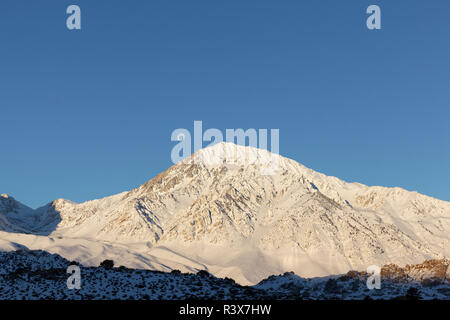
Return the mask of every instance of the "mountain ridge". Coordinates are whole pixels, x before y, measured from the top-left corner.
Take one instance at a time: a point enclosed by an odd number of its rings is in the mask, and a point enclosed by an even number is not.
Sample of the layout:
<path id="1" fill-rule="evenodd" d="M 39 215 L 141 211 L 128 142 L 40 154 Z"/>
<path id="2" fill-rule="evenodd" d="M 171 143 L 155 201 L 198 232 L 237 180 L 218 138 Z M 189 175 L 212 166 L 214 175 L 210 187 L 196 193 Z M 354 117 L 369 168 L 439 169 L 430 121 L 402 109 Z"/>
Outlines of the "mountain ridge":
<path id="1" fill-rule="evenodd" d="M 163 172 L 137 188 L 108 197 L 77 204 L 61 198 L 33 211 L 35 227 L 29 233 L 63 239 L 85 239 L 113 244 L 146 243 L 146 255 L 161 247 L 170 249 L 164 254 L 176 260 L 182 255 L 204 266 L 216 274 L 233 277 L 244 283 L 254 283 L 268 275 L 285 271 L 294 271 L 302 276 L 320 276 L 345 272 L 352 269 L 363 269 L 372 264 L 396 263 L 400 264 L 417 263 L 425 260 L 449 257 L 450 203 L 399 188 L 371 187 L 358 183 L 351 183 L 316 172 L 295 161 L 263 150 L 226 143 L 221 143 L 201 150 Z M 7 219 L 12 214 L 2 212 L 0 206 L 0 217 Z M 225 258 L 214 251 L 228 250 Z M 169 255 L 169 251 L 176 252 L 176 257 Z"/>

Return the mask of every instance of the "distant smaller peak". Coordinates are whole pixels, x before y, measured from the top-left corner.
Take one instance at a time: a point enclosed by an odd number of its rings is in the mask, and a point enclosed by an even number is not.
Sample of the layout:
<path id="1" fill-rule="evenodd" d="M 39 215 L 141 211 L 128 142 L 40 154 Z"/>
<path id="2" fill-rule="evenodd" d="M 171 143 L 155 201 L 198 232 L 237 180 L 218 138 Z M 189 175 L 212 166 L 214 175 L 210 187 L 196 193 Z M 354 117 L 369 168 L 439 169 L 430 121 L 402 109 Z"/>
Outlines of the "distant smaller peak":
<path id="1" fill-rule="evenodd" d="M 50 206 L 61 206 L 67 204 L 75 204 L 75 203 L 69 200 L 63 199 L 64 198 L 59 198 L 57 199 L 56 199 L 50 203 Z"/>
<path id="2" fill-rule="evenodd" d="M 4 193 L 0 195 L 1 197 L 7 199 L 11 197 L 8 195 L 8 194 Z"/>
<path id="3" fill-rule="evenodd" d="M 58 204 L 66 202 L 66 200 L 62 198 L 58 198 L 51 202 L 51 204 Z"/>

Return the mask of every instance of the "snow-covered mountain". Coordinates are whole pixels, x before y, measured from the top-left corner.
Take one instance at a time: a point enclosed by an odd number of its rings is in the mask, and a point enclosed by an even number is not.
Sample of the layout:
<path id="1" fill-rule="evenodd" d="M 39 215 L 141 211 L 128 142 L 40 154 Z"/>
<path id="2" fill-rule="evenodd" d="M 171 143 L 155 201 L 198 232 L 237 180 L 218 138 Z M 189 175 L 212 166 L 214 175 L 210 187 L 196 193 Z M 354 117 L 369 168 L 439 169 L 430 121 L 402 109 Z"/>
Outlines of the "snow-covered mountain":
<path id="1" fill-rule="evenodd" d="M 357 183 L 350 183 L 313 171 L 295 161 L 262 150 L 226 143 L 221 143 L 199 151 L 188 159 L 175 165 L 136 189 L 106 198 L 78 204 L 60 198 L 39 209 L 32 210 L 5 194 L 0 198 L 0 247 L 10 251 L 18 245 L 34 249 L 42 249 L 88 265 L 95 265 L 107 258 L 113 258 L 118 265 L 167 271 L 171 269 L 190 271 L 205 269 L 219 277 L 230 277 L 243 284 L 254 284 L 271 275 L 292 271 L 303 277 L 322 276 L 345 273 L 350 270 L 364 270 L 371 265 L 420 263 L 425 260 L 450 257 L 450 203 L 398 188 L 370 187 Z"/>

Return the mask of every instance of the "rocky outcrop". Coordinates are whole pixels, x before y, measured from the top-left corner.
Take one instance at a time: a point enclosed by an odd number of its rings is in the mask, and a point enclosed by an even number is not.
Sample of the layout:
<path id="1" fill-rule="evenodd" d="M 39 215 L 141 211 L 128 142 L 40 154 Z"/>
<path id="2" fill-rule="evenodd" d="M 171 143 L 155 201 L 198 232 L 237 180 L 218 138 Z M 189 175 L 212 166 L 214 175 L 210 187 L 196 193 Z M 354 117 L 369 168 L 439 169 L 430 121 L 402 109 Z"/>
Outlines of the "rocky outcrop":
<path id="1" fill-rule="evenodd" d="M 422 263 L 408 265 L 401 267 L 395 264 L 388 264 L 381 267 L 381 278 L 383 281 L 400 282 L 406 283 L 407 282 L 420 282 L 429 283 L 433 281 L 441 283 L 450 283 L 450 260 L 446 259 L 441 259 L 437 260 L 427 260 Z M 367 273 L 351 270 L 342 279 L 362 279 L 367 277 Z"/>

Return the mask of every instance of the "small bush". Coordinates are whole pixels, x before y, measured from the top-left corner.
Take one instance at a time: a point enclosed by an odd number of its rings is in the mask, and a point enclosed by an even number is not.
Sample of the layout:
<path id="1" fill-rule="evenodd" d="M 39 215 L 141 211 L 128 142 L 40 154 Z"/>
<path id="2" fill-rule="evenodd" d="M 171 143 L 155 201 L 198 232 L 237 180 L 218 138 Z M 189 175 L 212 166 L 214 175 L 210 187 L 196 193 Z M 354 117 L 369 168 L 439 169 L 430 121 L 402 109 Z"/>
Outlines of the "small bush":
<path id="1" fill-rule="evenodd" d="M 114 264 L 113 260 L 104 260 L 104 261 L 100 263 L 100 267 L 101 267 L 108 270 L 113 268 Z"/>
<path id="2" fill-rule="evenodd" d="M 412 287 L 407 290 L 406 297 L 407 300 L 418 300 L 422 297 L 420 297 L 420 293 L 418 289 L 414 287 Z"/>
<path id="3" fill-rule="evenodd" d="M 201 277 L 205 277 L 206 278 L 211 276 L 208 271 L 204 270 L 201 270 L 197 272 L 197 275 Z"/>

